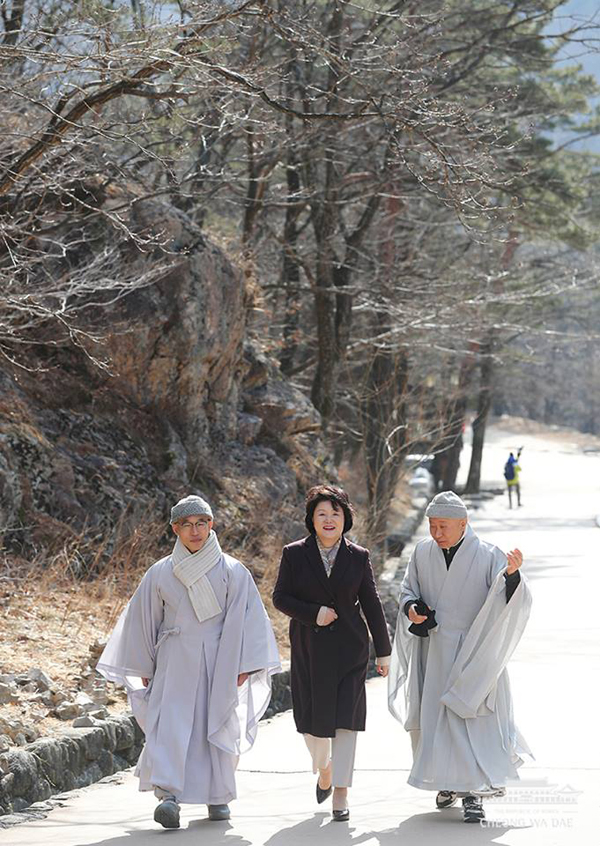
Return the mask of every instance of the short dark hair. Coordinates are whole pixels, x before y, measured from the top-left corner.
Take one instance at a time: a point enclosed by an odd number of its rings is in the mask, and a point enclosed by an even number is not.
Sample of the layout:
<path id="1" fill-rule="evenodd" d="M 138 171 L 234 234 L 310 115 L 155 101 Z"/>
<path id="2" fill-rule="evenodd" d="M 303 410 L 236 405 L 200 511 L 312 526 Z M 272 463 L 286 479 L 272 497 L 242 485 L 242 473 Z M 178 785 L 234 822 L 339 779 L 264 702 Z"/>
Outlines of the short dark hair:
<path id="1" fill-rule="evenodd" d="M 324 501 L 330 501 L 335 510 L 340 509 L 344 512 L 344 524 L 343 533 L 347 532 L 353 527 L 354 510 L 347 493 L 342 489 L 338 487 L 330 485 L 315 485 L 306 493 L 306 507 L 305 524 L 309 532 L 314 535 L 315 529 L 313 520 L 314 512 L 319 502 Z"/>

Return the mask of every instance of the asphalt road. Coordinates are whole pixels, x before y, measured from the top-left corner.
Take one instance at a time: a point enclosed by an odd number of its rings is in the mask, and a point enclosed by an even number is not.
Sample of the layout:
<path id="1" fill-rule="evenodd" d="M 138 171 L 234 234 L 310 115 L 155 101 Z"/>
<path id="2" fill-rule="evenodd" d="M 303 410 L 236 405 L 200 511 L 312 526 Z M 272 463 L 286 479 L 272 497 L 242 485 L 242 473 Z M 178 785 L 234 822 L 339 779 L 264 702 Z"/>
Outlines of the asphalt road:
<path id="1" fill-rule="evenodd" d="M 351 820 L 348 824 L 331 823 L 327 807 L 315 805 L 313 778 L 302 739 L 296 734 L 290 714 L 280 715 L 261 727 L 255 748 L 241 760 L 238 778 L 239 799 L 232 804 L 233 819 L 227 823 L 209 823 L 205 807 L 183 806 L 181 830 L 165 832 L 152 822 L 154 798 L 137 792 L 137 782 L 129 771 L 115 784 L 96 785 L 72 795 L 46 818 L 0 832 L 0 842 L 18 846 L 145 846 L 171 836 L 180 844 L 298 846 L 323 844 L 385 846 L 418 843 L 434 846 L 505 844 L 520 846 L 597 843 L 600 820 L 600 742 L 596 696 L 600 666 L 600 615 L 594 606 L 600 590 L 599 554 L 600 532 L 594 518 L 600 511 L 600 455 L 584 454 L 577 445 L 533 436 L 522 437 L 492 429 L 484 457 L 483 478 L 500 484 L 507 450 L 525 444 L 522 460 L 523 507 L 509 511 L 507 498 L 498 497 L 471 515 L 477 533 L 505 549 L 520 547 L 525 555 L 524 570 L 530 581 L 535 601 L 528 629 L 509 667 L 518 722 L 536 757 L 522 768 L 520 784 L 510 789 L 505 800 L 486 803 L 486 826 L 464 826 L 458 808 L 441 813 L 433 809 L 433 794 L 406 786 L 411 757 L 407 736 L 386 710 L 386 683 L 379 679 L 368 684 L 368 731 L 359 739 L 354 786 L 350 793 Z M 463 473 L 469 460 L 466 449 L 463 461 Z"/>

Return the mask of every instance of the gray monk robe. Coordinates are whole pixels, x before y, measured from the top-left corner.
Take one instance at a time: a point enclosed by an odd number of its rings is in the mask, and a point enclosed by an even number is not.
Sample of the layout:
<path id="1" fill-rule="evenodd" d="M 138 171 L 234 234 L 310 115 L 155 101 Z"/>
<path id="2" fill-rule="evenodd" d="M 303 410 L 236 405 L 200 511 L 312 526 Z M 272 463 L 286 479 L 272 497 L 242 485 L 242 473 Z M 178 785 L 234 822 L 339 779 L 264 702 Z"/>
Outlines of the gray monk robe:
<path id="1" fill-rule="evenodd" d="M 238 561 L 220 551 L 214 535 L 218 550 L 216 562 L 205 574 L 214 593 L 214 615 L 200 622 L 185 585 L 173 573 L 173 562 L 184 561 L 187 551 L 178 540 L 173 554 L 150 566 L 116 626 L 96 668 L 109 680 L 126 685 L 132 709 L 147 738 L 136 772 L 140 779 L 140 791 L 158 787 L 174 795 L 180 803 L 221 804 L 236 798 L 235 771 L 238 756 L 253 745 L 258 723 L 270 700 L 272 674 L 281 671 L 276 643 L 270 623 L 250 572 Z M 238 673 L 253 673 L 241 687 L 237 687 Z M 141 678 L 151 678 L 150 685 L 144 689 Z"/>
<path id="2" fill-rule="evenodd" d="M 389 708 L 411 734 L 414 762 L 408 782 L 417 788 L 460 792 L 487 791 L 517 777 L 516 769 L 522 762 L 520 753 L 530 753 L 514 722 L 508 676 L 505 667 L 520 639 L 530 613 L 531 597 L 524 577 L 507 603 L 505 583 L 506 557 L 499 549 L 480 540 L 468 525 L 465 537 L 448 570 L 442 551 L 432 538 L 422 541 L 415 547 L 402 584 L 398 619 L 389 677 Z M 429 637 L 419 637 L 408 633 L 409 621 L 403 611 L 406 603 L 420 597 L 436 612 L 437 628 L 429 630 Z"/>

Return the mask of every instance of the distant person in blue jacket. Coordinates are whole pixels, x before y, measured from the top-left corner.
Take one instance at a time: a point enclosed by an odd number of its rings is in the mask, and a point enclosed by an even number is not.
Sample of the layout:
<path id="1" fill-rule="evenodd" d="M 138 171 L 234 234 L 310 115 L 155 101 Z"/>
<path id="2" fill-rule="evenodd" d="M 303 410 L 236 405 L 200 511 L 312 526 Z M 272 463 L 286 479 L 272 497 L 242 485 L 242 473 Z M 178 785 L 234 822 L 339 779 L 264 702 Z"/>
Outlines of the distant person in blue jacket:
<path id="1" fill-rule="evenodd" d="M 509 457 L 506 462 L 504 468 L 504 477 L 506 478 L 509 500 L 509 508 L 512 508 L 512 495 L 514 490 L 516 493 L 517 503 L 517 507 L 521 507 L 520 475 L 521 469 L 519 461 L 522 450 L 522 446 L 518 451 L 516 457 L 513 452 L 510 452 Z"/>

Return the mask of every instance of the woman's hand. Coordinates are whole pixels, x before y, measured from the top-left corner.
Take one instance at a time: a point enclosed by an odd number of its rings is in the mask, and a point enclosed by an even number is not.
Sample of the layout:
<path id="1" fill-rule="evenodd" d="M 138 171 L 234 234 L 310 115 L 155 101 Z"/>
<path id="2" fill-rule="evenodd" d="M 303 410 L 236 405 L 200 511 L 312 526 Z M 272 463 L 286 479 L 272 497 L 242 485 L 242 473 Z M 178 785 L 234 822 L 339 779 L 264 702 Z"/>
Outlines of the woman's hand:
<path id="1" fill-rule="evenodd" d="M 339 618 L 334 609 L 327 607 L 325 611 L 322 615 L 320 614 L 317 620 L 317 624 L 323 626 L 329 625 Z"/>
<path id="2" fill-rule="evenodd" d="M 385 678 L 386 677 L 388 676 L 389 668 L 389 666 L 376 663 L 376 670 L 378 674 Z"/>
<path id="3" fill-rule="evenodd" d="M 422 623 L 427 620 L 427 615 L 420 615 L 416 613 L 414 605 L 409 607 L 408 615 L 408 619 L 413 623 L 418 624 Z"/>
<path id="4" fill-rule="evenodd" d="M 142 677 L 142 683 L 144 687 L 148 687 L 150 679 Z"/>
<path id="5" fill-rule="evenodd" d="M 238 687 L 242 686 L 247 679 L 248 679 L 250 674 L 248 672 L 244 672 L 239 674 L 237 680 L 237 685 Z"/>
<path id="6" fill-rule="evenodd" d="M 523 563 L 523 555 L 520 550 L 515 548 L 515 549 L 507 553 L 508 564 L 506 573 L 510 575 L 517 571 L 521 567 Z"/>

